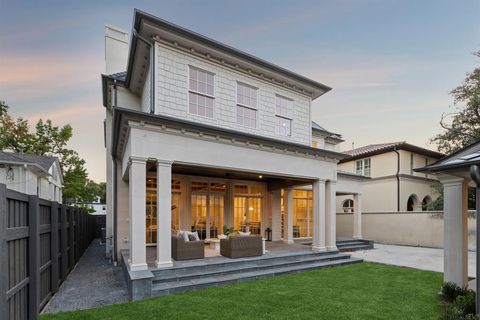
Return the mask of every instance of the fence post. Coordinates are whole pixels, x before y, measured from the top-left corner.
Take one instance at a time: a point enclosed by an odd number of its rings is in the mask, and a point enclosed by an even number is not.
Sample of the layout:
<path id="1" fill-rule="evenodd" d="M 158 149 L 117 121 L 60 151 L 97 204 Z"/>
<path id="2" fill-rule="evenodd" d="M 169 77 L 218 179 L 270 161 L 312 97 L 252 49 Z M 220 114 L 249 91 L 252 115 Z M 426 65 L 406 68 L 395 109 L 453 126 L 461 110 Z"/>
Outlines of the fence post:
<path id="1" fill-rule="evenodd" d="M 40 243 L 39 220 L 39 200 L 37 196 L 33 195 L 29 195 L 28 199 L 29 201 L 29 242 L 29 298 L 29 319 L 37 319 L 39 303 L 39 295 L 40 265 Z"/>
<path id="2" fill-rule="evenodd" d="M 59 265 L 58 260 L 58 246 L 59 242 L 58 235 L 58 229 L 59 225 L 58 216 L 58 203 L 53 201 L 51 204 L 51 261 L 52 265 L 51 270 L 51 281 L 52 293 L 58 292 Z"/>
<path id="3" fill-rule="evenodd" d="M 8 254 L 6 237 L 7 221 L 7 208 L 6 189 L 6 185 L 0 183 L 0 315 L 7 315 L 7 303 L 6 296 L 8 276 Z"/>
<path id="4" fill-rule="evenodd" d="M 61 258 L 62 256 L 61 263 L 61 280 L 63 281 L 66 277 L 67 270 L 68 266 L 67 245 L 68 238 L 67 240 L 67 217 L 66 206 L 62 204 L 61 207 L 61 239 L 60 243 L 61 249 Z"/>
<path id="5" fill-rule="evenodd" d="M 69 238 L 68 240 L 70 249 L 69 250 L 69 269 L 72 270 L 75 264 L 74 255 L 74 211 L 73 207 L 69 207 L 68 213 L 69 221 Z"/>

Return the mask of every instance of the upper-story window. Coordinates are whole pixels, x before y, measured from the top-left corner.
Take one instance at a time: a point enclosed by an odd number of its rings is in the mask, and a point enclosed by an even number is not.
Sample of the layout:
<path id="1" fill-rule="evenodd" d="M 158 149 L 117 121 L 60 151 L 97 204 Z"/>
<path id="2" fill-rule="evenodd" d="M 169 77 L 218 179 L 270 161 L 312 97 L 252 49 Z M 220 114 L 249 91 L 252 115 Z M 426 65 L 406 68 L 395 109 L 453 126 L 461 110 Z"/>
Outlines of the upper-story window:
<path id="1" fill-rule="evenodd" d="M 276 130 L 277 134 L 285 136 L 291 136 L 291 125 L 292 123 L 291 116 L 293 113 L 293 100 L 277 95 L 276 98 Z"/>
<path id="2" fill-rule="evenodd" d="M 358 160 L 356 162 L 356 173 L 360 175 L 363 175 L 369 177 L 371 176 L 371 163 L 370 158 L 366 158 L 368 159 L 364 159 Z"/>
<path id="3" fill-rule="evenodd" d="M 237 124 L 252 128 L 256 128 L 257 98 L 257 88 L 241 83 L 237 83 Z"/>
<path id="4" fill-rule="evenodd" d="M 194 67 L 190 67 L 189 74 L 189 111 L 190 113 L 210 118 L 213 118 L 214 98 L 214 75 L 208 72 Z"/>

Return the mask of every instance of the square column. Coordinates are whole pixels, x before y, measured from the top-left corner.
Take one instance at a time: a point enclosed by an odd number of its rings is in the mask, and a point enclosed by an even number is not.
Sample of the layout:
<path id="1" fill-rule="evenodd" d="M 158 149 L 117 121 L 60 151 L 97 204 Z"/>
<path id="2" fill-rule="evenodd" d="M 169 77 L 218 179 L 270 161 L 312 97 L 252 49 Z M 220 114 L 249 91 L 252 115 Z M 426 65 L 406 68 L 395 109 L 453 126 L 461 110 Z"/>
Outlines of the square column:
<path id="1" fill-rule="evenodd" d="M 312 190 L 313 192 L 313 235 L 312 250 L 317 251 L 326 251 L 325 240 L 325 180 L 317 180 L 313 182 Z"/>
<path id="2" fill-rule="evenodd" d="M 355 239 L 361 239 L 363 238 L 362 233 L 362 195 L 360 194 L 354 194 L 354 211 L 353 216 L 354 214 L 353 237 Z"/>
<path id="3" fill-rule="evenodd" d="M 129 251 L 128 268 L 132 271 L 145 270 L 149 269 L 146 262 L 146 158 L 130 157 L 129 167 Z"/>
<path id="4" fill-rule="evenodd" d="M 336 181 L 330 180 L 326 182 L 325 189 L 325 222 L 326 244 L 326 249 L 329 251 L 338 251 L 336 244 Z"/>
<path id="5" fill-rule="evenodd" d="M 281 190 L 279 189 L 271 191 L 272 197 L 271 196 L 272 201 L 271 206 L 272 206 L 271 210 L 272 218 L 272 241 L 277 241 L 281 240 Z"/>
<path id="6" fill-rule="evenodd" d="M 443 186 L 444 192 L 444 281 L 451 281 L 462 287 L 467 286 L 468 281 L 467 236 L 468 236 L 467 219 L 467 198 L 468 186 L 463 178 L 453 177 L 439 176 L 439 179 Z"/>
<path id="7" fill-rule="evenodd" d="M 288 244 L 292 244 L 294 243 L 293 238 L 293 189 L 291 188 L 288 188 L 284 189 L 284 230 L 283 241 Z"/>
<path id="8" fill-rule="evenodd" d="M 157 160 L 157 249 L 156 247 L 157 258 L 155 262 L 157 268 L 171 267 L 173 263 L 171 259 L 171 218 L 172 212 L 171 202 L 172 204 L 171 196 L 172 162 L 170 161 Z"/>

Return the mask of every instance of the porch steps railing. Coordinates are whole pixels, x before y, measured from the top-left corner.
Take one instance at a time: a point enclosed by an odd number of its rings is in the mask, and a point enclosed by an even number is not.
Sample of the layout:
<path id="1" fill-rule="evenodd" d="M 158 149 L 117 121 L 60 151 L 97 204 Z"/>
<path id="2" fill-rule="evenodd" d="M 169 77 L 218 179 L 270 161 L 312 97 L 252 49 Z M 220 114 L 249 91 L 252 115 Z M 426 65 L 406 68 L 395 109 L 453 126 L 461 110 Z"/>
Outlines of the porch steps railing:
<path id="1" fill-rule="evenodd" d="M 305 253 L 301 254 L 293 254 L 286 256 L 281 256 L 258 259 L 242 259 L 238 261 L 233 260 L 227 263 L 195 264 L 193 261 L 191 266 L 183 265 L 163 270 L 152 270 L 154 277 L 152 285 L 152 296 L 158 296 L 210 287 L 215 287 L 220 285 L 284 274 L 342 265 L 360 262 L 363 260 L 357 258 L 353 258 L 346 254 L 338 253 Z"/>
<path id="2" fill-rule="evenodd" d="M 363 250 L 369 250 L 374 248 L 374 243 L 372 240 L 356 239 L 351 239 L 347 240 L 337 240 L 336 244 L 338 249 L 343 252 L 349 252 Z"/>

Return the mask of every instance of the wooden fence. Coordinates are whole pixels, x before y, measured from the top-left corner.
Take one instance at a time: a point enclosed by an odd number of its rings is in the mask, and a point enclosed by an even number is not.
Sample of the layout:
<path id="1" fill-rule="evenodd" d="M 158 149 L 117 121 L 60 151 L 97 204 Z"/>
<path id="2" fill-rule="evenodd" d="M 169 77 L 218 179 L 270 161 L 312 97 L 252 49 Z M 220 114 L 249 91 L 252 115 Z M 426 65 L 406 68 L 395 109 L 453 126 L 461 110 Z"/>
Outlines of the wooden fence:
<path id="1" fill-rule="evenodd" d="M 10 320 L 25 319 L 36 319 L 39 312 L 46 304 L 76 264 L 95 236 L 95 218 L 86 212 L 76 208 L 41 199 L 33 195 L 28 195 L 7 189 L 5 185 L 0 184 L 0 319 Z"/>

